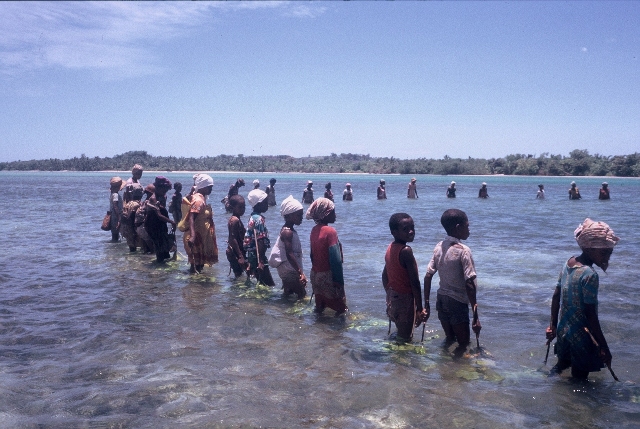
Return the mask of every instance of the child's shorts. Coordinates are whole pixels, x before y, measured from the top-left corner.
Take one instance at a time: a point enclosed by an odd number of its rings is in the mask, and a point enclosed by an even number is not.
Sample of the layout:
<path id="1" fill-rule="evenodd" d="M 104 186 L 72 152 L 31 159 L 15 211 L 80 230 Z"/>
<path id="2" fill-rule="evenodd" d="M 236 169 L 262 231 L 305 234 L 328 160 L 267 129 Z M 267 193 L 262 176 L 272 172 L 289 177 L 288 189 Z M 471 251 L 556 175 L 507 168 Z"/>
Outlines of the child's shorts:
<path id="1" fill-rule="evenodd" d="M 442 322 L 451 325 L 468 324 L 470 323 L 469 310 L 468 304 L 460 302 L 446 295 L 437 294 L 436 307 L 438 314 L 438 319 Z"/>

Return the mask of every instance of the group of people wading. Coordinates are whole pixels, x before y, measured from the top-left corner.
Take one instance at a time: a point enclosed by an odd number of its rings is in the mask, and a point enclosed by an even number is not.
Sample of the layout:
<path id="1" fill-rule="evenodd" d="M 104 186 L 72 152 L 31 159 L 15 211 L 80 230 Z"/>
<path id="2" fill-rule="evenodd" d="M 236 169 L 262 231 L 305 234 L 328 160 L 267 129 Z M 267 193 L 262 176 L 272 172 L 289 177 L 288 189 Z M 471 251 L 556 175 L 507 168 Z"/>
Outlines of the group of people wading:
<path id="1" fill-rule="evenodd" d="M 309 237 L 311 266 L 309 277 L 315 302 L 315 312 L 321 313 L 328 307 L 338 316 L 348 311 L 344 283 L 342 246 L 332 225 L 337 219 L 330 182 L 326 184 L 324 197 L 314 200 L 311 180 L 303 191 L 302 201 L 309 205 L 305 212 L 303 204 L 290 195 L 281 202 L 280 210 L 284 223 L 272 247 L 263 213 L 276 204 L 275 191 L 276 179 L 271 179 L 266 191 L 261 190 L 257 179 L 247 197 L 252 210 L 246 228 L 242 220 L 246 208 L 245 199 L 237 192 L 245 183 L 240 177 L 230 188 L 222 202 L 229 213 L 226 257 L 236 278 L 245 274 L 268 286 L 275 286 L 269 267 L 277 269 L 285 296 L 295 294 L 298 300 L 306 296 L 307 277 L 304 272 L 301 241 L 295 228 L 306 218 L 315 222 Z M 435 246 L 425 277 L 422 291 L 416 262 L 410 244 L 416 235 L 413 219 L 407 213 L 394 213 L 388 221 L 393 240 L 387 248 L 381 280 L 385 290 L 387 315 L 397 328 L 396 341 L 411 343 L 414 329 L 427 321 L 431 315 L 430 299 L 432 276 L 439 273 L 439 286 L 436 296 L 436 311 L 445 335 L 445 346 L 458 343 L 453 355 L 462 355 L 470 343 L 470 327 L 478 337 L 481 328 L 476 297 L 477 279 L 471 250 L 461 242 L 470 236 L 468 216 L 462 210 L 450 209 L 442 213 L 441 222 L 447 237 Z M 118 176 L 110 179 L 111 240 L 118 241 L 121 233 L 132 253 L 140 249 L 146 253 L 155 253 L 158 262 L 164 262 L 177 254 L 175 230 L 183 231 L 183 243 L 193 275 L 218 262 L 218 250 L 211 206 L 206 200 L 213 190 L 213 178 L 207 174 L 194 174 L 190 192 L 183 198 L 181 182 L 174 183 L 162 176 L 157 176 L 153 183 L 144 187 L 139 183 L 144 169 L 137 163 L 132 170 L 132 177 L 125 182 Z M 601 329 L 597 310 L 598 276 L 593 264 L 606 271 L 613 248 L 619 240 L 607 224 L 586 219 L 573 233 L 583 253 L 566 261 L 558 280 L 552 300 L 550 325 L 546 330 L 548 345 L 556 337 L 555 350 L 559 360 L 550 373 L 557 374 L 570 367 L 573 377 L 586 378 L 589 372 L 611 365 L 611 354 Z M 407 194 L 408 198 L 417 198 L 416 179 L 411 179 Z M 386 199 L 385 181 L 381 180 L 377 192 L 378 199 Z M 354 195 L 348 182 L 342 200 L 351 201 Z M 573 181 L 569 191 L 570 199 L 580 195 Z M 607 182 L 600 191 L 600 199 L 609 199 Z M 455 181 L 447 189 L 447 197 L 455 198 Z M 485 182 L 479 192 L 480 199 L 488 197 Z M 167 207 L 167 192 L 173 187 L 175 192 Z M 540 184 L 537 198 L 544 198 L 544 187 Z"/>

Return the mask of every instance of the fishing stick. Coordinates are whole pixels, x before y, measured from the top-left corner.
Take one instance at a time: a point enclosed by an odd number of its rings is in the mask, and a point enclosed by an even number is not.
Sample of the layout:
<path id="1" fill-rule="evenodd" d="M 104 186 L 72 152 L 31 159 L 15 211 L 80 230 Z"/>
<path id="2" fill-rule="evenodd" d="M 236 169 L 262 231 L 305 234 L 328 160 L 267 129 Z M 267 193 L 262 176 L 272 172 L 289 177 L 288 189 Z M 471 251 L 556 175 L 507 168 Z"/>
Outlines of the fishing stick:
<path id="1" fill-rule="evenodd" d="M 425 331 L 426 327 L 426 322 L 423 322 L 423 328 L 422 333 L 421 342 L 424 342 Z"/>
<path id="2" fill-rule="evenodd" d="M 474 318 L 475 319 L 477 320 L 477 304 L 475 304 L 473 308 Z M 476 334 L 477 348 L 480 349 L 479 338 L 479 332 L 474 333 Z"/>
<path id="3" fill-rule="evenodd" d="M 587 327 L 585 325 L 584 329 L 588 334 L 592 341 L 595 346 L 599 348 L 600 347 L 598 343 Z M 620 381 L 612 369 L 610 363 L 605 364 L 609 370 L 615 381 Z"/>
<path id="4" fill-rule="evenodd" d="M 308 304 L 309 305 L 310 305 L 312 301 L 314 294 L 313 290 Z"/>
<path id="5" fill-rule="evenodd" d="M 545 358 L 543 364 L 546 365 L 548 360 L 548 357 L 550 349 L 551 340 L 548 340 L 546 344 L 547 346 L 547 348 Z"/>

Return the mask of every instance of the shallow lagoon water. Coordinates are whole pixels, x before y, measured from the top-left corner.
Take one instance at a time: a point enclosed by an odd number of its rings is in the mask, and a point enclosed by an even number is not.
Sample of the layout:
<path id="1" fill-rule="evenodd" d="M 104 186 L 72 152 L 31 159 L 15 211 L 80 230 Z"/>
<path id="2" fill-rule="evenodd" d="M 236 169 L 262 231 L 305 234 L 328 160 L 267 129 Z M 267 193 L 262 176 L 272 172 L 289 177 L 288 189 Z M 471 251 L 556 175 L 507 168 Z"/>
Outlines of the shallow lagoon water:
<path id="1" fill-rule="evenodd" d="M 335 225 L 344 248 L 344 268 L 349 314 L 342 318 L 315 315 L 307 301 L 297 302 L 281 298 L 278 279 L 276 288 L 249 286 L 228 276 L 229 267 L 224 257 L 227 217 L 219 201 L 238 174 L 213 174 L 215 185 L 211 199 L 222 261 L 199 276 L 189 276 L 185 259 L 158 266 L 149 255 L 129 254 L 125 243 L 109 244 L 110 234 L 98 229 L 107 206 L 109 173 L 32 173 L 0 172 L 5 194 L 0 203 L 5 251 L 0 256 L 0 428 L 60 427 L 194 427 L 404 428 L 409 427 L 498 428 L 524 427 L 628 428 L 640 426 L 640 372 L 637 368 L 640 345 L 638 278 L 640 179 L 609 178 L 612 201 L 597 201 L 600 178 L 576 178 L 584 200 L 568 201 L 567 192 L 571 178 L 417 176 L 419 200 L 406 199 L 407 176 L 266 174 L 240 174 L 248 183 L 259 177 L 263 187 L 275 176 L 278 202 L 291 193 L 299 199 L 307 179 L 313 179 L 317 196 L 321 195 L 326 181 L 332 180 L 338 218 Z M 381 274 L 385 249 L 391 239 L 387 225 L 389 215 L 402 210 L 414 216 L 417 240 L 412 244 L 422 278 L 434 246 L 444 236 L 438 217 L 449 207 L 464 209 L 470 217 L 471 235 L 467 243 L 474 253 L 479 283 L 479 309 L 483 328 L 480 339 L 484 352 L 455 362 L 442 347 L 443 335 L 434 309 L 422 344 L 419 329 L 411 346 L 398 346 L 388 340 Z M 613 367 L 622 382 L 616 384 L 607 371 L 592 373 L 587 383 L 576 383 L 565 376 L 548 380 L 543 361 L 551 295 L 563 262 L 579 251 L 571 233 L 586 216 L 608 222 L 622 239 L 614 252 L 608 272 L 601 275 L 599 316 L 613 355 Z M 283 220 L 273 207 L 266 214 L 273 242 Z M 381 177 L 387 180 L 388 201 L 376 201 L 374 192 Z M 298 229 L 306 252 L 312 222 L 306 220 Z M 346 181 L 354 185 L 354 202 L 339 201 Z M 445 188 L 452 179 L 458 183 L 458 199 L 445 199 Z M 192 174 L 164 173 L 168 178 L 189 184 Z M 538 182 L 544 182 L 548 197 L 543 202 L 535 199 Z M 476 198 L 482 180 L 488 183 L 490 199 Z M 154 174 L 146 171 L 141 182 L 151 183 Z M 311 267 L 305 252 L 305 272 Z"/>

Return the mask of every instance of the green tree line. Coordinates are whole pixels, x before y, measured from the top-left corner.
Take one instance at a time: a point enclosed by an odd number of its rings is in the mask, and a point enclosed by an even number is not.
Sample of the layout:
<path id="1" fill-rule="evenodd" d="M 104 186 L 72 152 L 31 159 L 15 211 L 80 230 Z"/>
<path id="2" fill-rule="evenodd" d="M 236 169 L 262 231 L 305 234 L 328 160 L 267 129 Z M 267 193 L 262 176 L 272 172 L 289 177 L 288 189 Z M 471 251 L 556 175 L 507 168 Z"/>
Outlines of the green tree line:
<path id="1" fill-rule="evenodd" d="M 200 157 L 153 156 L 144 151 L 132 151 L 112 157 L 88 157 L 83 155 L 69 159 L 51 159 L 4 162 L 0 162 L 0 170 L 35 171 L 98 171 L 109 170 L 128 171 L 136 163 L 143 165 L 146 170 L 171 171 L 183 170 L 192 171 L 282 172 L 319 173 L 427 174 L 444 175 L 479 175 L 502 174 L 506 175 L 605 176 L 640 177 L 640 154 L 606 156 L 597 154 L 592 155 L 586 150 L 575 149 L 567 156 L 544 153 L 538 156 L 527 154 L 514 154 L 499 158 L 484 159 L 466 158 L 453 158 L 446 156 L 442 159 L 403 159 L 346 153 L 323 156 L 294 157 L 285 155 L 265 156 L 223 155 Z"/>

